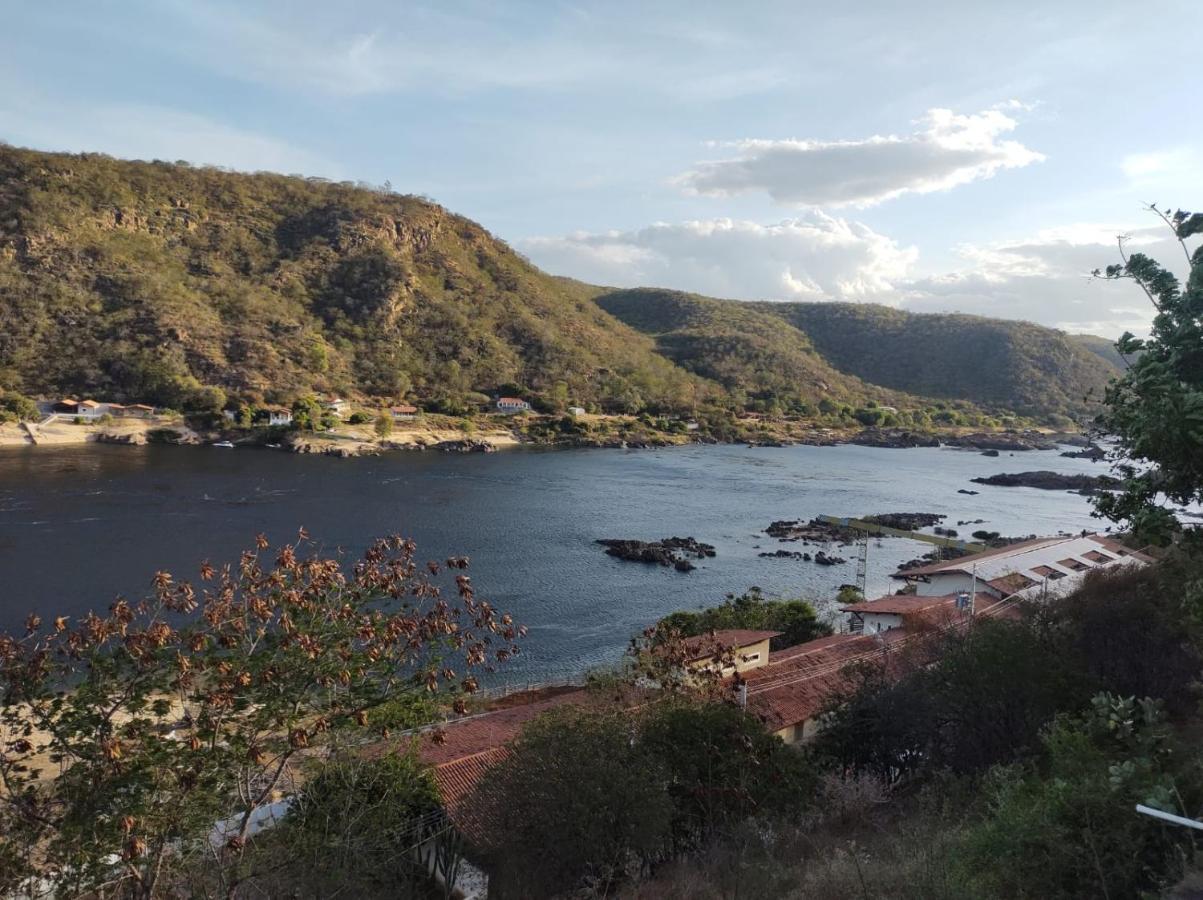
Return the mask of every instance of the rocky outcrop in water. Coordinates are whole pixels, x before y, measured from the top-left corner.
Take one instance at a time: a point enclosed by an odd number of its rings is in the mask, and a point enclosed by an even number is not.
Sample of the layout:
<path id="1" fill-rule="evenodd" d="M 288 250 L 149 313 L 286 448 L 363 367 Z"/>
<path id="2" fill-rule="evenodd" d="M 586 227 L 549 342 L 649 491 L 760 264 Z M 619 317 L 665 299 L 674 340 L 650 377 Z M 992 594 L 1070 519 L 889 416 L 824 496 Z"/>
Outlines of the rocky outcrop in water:
<path id="1" fill-rule="evenodd" d="M 903 530 L 915 530 L 936 525 L 946 518 L 946 515 L 920 512 L 892 512 L 894 513 L 876 514 L 862 517 L 864 521 L 887 527 Z"/>
<path id="2" fill-rule="evenodd" d="M 1038 471 L 1015 473 L 1006 473 L 985 477 L 972 478 L 971 482 L 993 486 L 1013 487 L 1017 486 L 1030 487 L 1045 490 L 1067 490 L 1087 494 L 1105 490 L 1117 489 L 1120 485 L 1119 479 L 1104 475 L 1095 476 L 1078 474 L 1072 475 L 1042 470 Z"/>
<path id="3" fill-rule="evenodd" d="M 943 440 L 944 445 L 969 449 L 1001 451 L 1016 451 L 1056 449 L 1057 443 L 1052 437 L 1036 433 L 1004 432 L 1000 433 L 975 433 L 948 437 Z"/>
<path id="4" fill-rule="evenodd" d="M 656 564 L 686 572 L 696 568 L 690 559 L 702 559 L 715 556 L 716 552 L 714 546 L 697 541 L 694 537 L 672 537 L 657 541 L 644 541 L 628 539 L 598 539 L 596 542 L 605 546 L 607 554 L 624 560 Z"/>
<path id="5" fill-rule="evenodd" d="M 497 448 L 491 443 L 485 440 L 466 438 L 465 439 L 445 441 L 434 444 L 432 448 L 444 452 L 466 453 L 479 452 L 485 453 L 495 452 Z"/>
<path id="6" fill-rule="evenodd" d="M 1082 459 L 1086 459 L 1097 462 L 1106 460 L 1106 451 L 1102 448 L 1095 444 L 1091 443 L 1084 448 L 1078 450 L 1061 452 L 1060 456 L 1067 458 Z"/>

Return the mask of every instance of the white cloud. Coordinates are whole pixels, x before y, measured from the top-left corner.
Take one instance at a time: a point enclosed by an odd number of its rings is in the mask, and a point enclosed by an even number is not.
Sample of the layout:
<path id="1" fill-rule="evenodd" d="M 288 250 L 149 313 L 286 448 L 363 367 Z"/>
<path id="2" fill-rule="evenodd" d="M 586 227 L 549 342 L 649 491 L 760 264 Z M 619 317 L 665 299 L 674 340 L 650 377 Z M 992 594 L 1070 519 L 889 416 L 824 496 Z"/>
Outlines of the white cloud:
<path id="1" fill-rule="evenodd" d="M 957 248 L 966 265 L 957 271 L 911 280 L 900 285 L 902 304 L 911 311 L 956 311 L 1002 318 L 1027 320 L 1069 331 L 1116 337 L 1125 330 L 1139 334 L 1147 332 L 1155 312 L 1137 286 L 1128 281 L 1106 282 L 1090 277 L 1093 270 L 1120 260 L 1116 237 L 1125 233 L 1127 250 L 1145 253 L 1172 269 L 1182 261 L 1182 252 L 1163 225 L 1147 225 L 1135 227 L 1080 224 L 1043 230 L 1028 238 Z"/>
<path id="2" fill-rule="evenodd" d="M 637 230 L 526 239 L 517 243 L 540 266 L 552 272 L 619 287 L 660 286 L 731 298 L 794 300 L 852 299 L 889 300 L 896 282 L 906 276 L 918 256 L 914 247 L 905 247 L 859 223 L 817 212 L 771 225 L 725 219 L 656 224 Z"/>
<path id="3" fill-rule="evenodd" d="M 615 287 L 658 286 L 736 299 L 869 301 L 899 306 L 913 312 L 960 312 L 998 318 L 1026 320 L 1072 332 L 1090 333 L 1114 338 L 1124 331 L 1147 333 L 1154 312 L 1137 287 L 1128 281 L 1104 282 L 1089 273 L 1118 260 L 1117 235 L 1125 233 L 1127 250 L 1144 252 L 1173 269 L 1183 261 L 1181 250 L 1160 223 L 1135 226 L 1082 223 L 1041 230 L 1026 238 L 957 247 L 962 264 L 951 271 L 925 275 L 915 274 L 918 252 L 860 223 L 814 211 L 805 216 L 769 225 L 726 219 L 656 224 L 636 230 L 537 238 L 518 242 L 518 246 L 545 270 Z"/>
<path id="4" fill-rule="evenodd" d="M 76 150 L 81 148 L 125 158 L 143 159 L 184 160 L 198 164 L 209 164 L 247 171 L 265 170 L 337 177 L 341 174 L 338 164 L 272 137 L 236 127 L 199 115 L 161 107 L 127 104 L 84 106 L 55 104 L 53 119 L 41 118 L 41 104 L 6 105 L 0 99 L 0 140 L 47 150 Z"/>
<path id="5" fill-rule="evenodd" d="M 871 205 L 908 193 L 930 193 L 992 176 L 1001 169 L 1023 167 L 1043 160 L 1045 156 L 1014 141 L 1000 138 L 1017 127 L 1017 122 L 997 108 L 970 115 L 959 115 L 947 109 L 932 109 L 917 123 L 923 127 L 908 136 L 874 136 L 861 140 L 829 141 L 748 139 L 733 145 L 740 151 L 736 158 L 704 162 L 673 180 L 688 192 L 710 196 L 724 196 L 763 191 L 779 203 L 822 206 Z"/>
<path id="6" fill-rule="evenodd" d="M 1132 187 L 1146 190 L 1159 189 L 1170 191 L 1172 196 L 1150 197 L 1152 201 L 1172 201 L 1175 196 L 1192 196 L 1203 187 L 1203 153 L 1192 147 L 1175 147 L 1156 151 L 1129 154 L 1121 160 L 1120 167 Z"/>

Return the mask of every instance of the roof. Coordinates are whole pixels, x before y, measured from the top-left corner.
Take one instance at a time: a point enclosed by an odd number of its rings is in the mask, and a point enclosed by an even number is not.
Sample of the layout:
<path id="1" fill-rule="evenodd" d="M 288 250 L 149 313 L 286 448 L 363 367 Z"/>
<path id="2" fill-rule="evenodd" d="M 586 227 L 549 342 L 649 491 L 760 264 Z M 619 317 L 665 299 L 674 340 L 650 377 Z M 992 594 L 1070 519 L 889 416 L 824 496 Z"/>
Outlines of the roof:
<path id="1" fill-rule="evenodd" d="M 98 408 L 101 404 L 94 400 L 88 399 L 79 402 L 77 405 L 90 408 Z"/>
<path id="2" fill-rule="evenodd" d="M 513 404 L 523 404 L 528 402 L 520 398 L 506 397 L 500 397 L 497 401 L 498 403 Z"/>
<path id="3" fill-rule="evenodd" d="M 992 559 L 1002 556 L 1011 556 L 1024 550 L 1053 545 L 1067 539 L 1062 537 L 1040 538 L 1017 542 L 1004 547 L 987 550 L 915 568 L 897 571 L 891 578 L 908 578 L 945 572 L 954 572 L 967 571 L 964 566 L 988 559 Z"/>
<path id="4" fill-rule="evenodd" d="M 435 738 L 436 731 L 427 731 L 418 738 L 418 755 L 424 762 L 436 766 L 455 761 L 503 746 L 518 736 L 525 724 L 542 714 L 562 705 L 583 702 L 587 693 L 583 691 L 575 691 L 533 703 L 492 711 L 446 723 L 439 731 L 441 742 Z"/>
<path id="5" fill-rule="evenodd" d="M 1092 568 L 1117 564 L 1129 560 L 1147 563 L 1151 559 L 1145 554 L 1127 548 L 1112 538 L 1095 534 L 1034 539 L 913 569 L 897 571 L 892 577 L 903 579 L 949 574 L 968 574 L 975 572 L 979 580 L 990 583 L 1002 577 L 1020 573 L 1035 573 L 1038 578 L 1048 577 L 1044 569 L 1050 567 L 1067 574 Z"/>
<path id="6" fill-rule="evenodd" d="M 773 731 L 803 722 L 819 713 L 831 699 L 851 684 L 847 669 L 855 663 L 874 657 L 883 646 L 876 637 L 856 634 L 837 635 L 800 645 L 784 660 L 770 658 L 769 664 L 750 671 L 743 676 L 748 690 L 747 709 Z M 882 637 L 884 641 L 890 633 L 886 632 Z"/>
<path id="7" fill-rule="evenodd" d="M 712 655 L 712 651 L 716 643 L 724 647 L 743 648 L 779 636 L 781 632 L 767 630 L 727 629 L 687 638 L 684 642 L 686 650 L 696 654 L 690 659 L 701 659 Z"/>
<path id="8" fill-rule="evenodd" d="M 868 613 L 905 615 L 923 611 L 955 601 L 957 595 L 923 596 L 910 594 L 908 595 L 891 595 L 842 607 L 843 611 L 863 614 Z"/>
<path id="9" fill-rule="evenodd" d="M 416 406 L 408 405 L 399 405 L 391 408 L 392 413 L 409 414 L 415 414 L 418 410 Z"/>

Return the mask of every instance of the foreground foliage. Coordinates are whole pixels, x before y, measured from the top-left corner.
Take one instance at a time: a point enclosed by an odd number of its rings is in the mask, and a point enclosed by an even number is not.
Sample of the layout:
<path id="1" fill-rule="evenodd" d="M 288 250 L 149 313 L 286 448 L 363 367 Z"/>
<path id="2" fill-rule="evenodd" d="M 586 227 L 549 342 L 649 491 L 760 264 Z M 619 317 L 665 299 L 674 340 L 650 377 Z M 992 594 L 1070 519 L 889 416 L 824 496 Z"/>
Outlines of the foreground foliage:
<path id="1" fill-rule="evenodd" d="M 252 873 L 256 823 L 263 810 L 296 785 L 307 762 L 385 731 L 401 707 L 418 712 L 428 696 L 438 695 L 461 711 L 477 684 L 472 670 L 506 661 L 521 630 L 474 594 L 463 557 L 420 566 L 412 542 L 395 537 L 376 542 L 349 573 L 340 560 L 305 554 L 305 535 L 271 554 L 263 537 L 232 567 L 201 566 L 202 589 L 159 572 L 151 596 L 137 604 L 118 599 L 105 615 L 89 614 L 75 623 L 61 617 L 46 625 L 32 615 L 25 635 L 0 635 L 0 748 L 0 885 L 6 891 L 37 882 L 70 897 L 106 886 L 144 898 L 180 890 L 175 880 L 197 867 L 228 896 Z M 456 574 L 450 598 L 434 579 L 445 570 Z"/>
<path id="2" fill-rule="evenodd" d="M 1130 279 L 1142 290 L 1156 311 L 1150 338 L 1141 340 L 1126 332 L 1117 344 L 1117 349 L 1132 360 L 1122 378 L 1108 389 L 1100 426 L 1119 440 L 1114 457 L 1117 472 L 1124 480 L 1123 492 L 1098 495 L 1094 505 L 1110 519 L 1127 523 L 1147 539 L 1165 543 L 1182 533 L 1182 525 L 1170 505 L 1188 505 L 1203 500 L 1203 325 L 1203 245 L 1190 251 L 1187 240 L 1203 232 L 1203 213 L 1168 212 L 1152 207 L 1173 231 L 1186 258 L 1188 275 L 1183 283 L 1170 270 L 1142 253 L 1126 254 L 1120 241 L 1122 262 L 1095 273 L 1109 279 Z"/>

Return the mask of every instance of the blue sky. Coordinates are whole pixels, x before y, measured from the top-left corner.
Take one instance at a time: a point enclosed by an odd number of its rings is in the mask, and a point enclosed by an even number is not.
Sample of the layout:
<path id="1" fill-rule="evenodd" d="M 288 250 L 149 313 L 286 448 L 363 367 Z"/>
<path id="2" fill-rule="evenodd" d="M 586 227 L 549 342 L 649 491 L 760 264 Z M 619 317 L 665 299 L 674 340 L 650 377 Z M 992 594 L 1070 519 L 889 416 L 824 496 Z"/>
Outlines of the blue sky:
<path id="1" fill-rule="evenodd" d="M 1167 61 L 1203 31 L 1203 5 L 1196 3 L 761 3 L 238 3 L 171 0 L 33 4 L 0 0 L 0 139 L 19 145 L 312 174 L 393 185 L 396 190 L 427 195 L 485 225 L 550 271 L 614 285 L 654 284 L 742 298 L 867 300 L 922 310 L 963 310 L 1109 335 L 1144 328 L 1150 313 L 1132 290 L 1088 281 L 1082 274 L 1113 259 L 1116 233 L 1170 260 L 1172 253 L 1142 202 L 1188 206 L 1203 197 L 1203 131 L 1192 84 Z"/>

